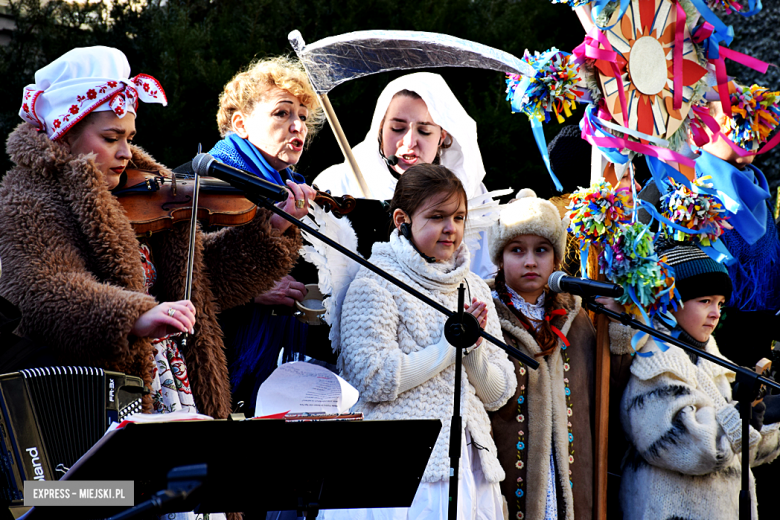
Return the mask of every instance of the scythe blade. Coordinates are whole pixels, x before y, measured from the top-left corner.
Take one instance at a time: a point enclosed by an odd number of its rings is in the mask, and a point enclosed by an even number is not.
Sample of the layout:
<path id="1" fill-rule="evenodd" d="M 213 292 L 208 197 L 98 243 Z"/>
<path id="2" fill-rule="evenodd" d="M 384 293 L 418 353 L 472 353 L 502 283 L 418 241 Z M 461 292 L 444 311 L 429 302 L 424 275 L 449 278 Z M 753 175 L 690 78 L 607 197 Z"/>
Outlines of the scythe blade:
<path id="1" fill-rule="evenodd" d="M 532 67 L 509 53 L 478 43 L 442 34 L 416 31 L 382 30 L 358 31 L 330 37 L 306 45 L 299 31 L 295 30 L 290 33 L 288 37 L 299 58 L 303 64 L 316 91 L 320 94 L 325 94 L 341 83 L 364 76 L 387 71 L 445 67 L 460 67 L 479 68 L 519 74 L 533 77 L 535 73 Z"/>

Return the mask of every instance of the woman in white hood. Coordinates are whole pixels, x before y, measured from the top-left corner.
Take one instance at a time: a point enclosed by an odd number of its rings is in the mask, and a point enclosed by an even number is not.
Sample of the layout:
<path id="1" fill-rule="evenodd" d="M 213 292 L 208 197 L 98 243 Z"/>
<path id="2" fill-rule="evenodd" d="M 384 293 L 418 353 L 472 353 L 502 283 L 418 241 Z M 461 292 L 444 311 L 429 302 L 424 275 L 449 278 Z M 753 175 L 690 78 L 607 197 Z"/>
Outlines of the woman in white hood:
<path id="1" fill-rule="evenodd" d="M 378 99 L 370 129 L 364 141 L 354 147 L 353 152 L 374 200 L 388 200 L 392 198 L 398 178 L 407 169 L 415 164 L 424 163 L 441 164 L 451 170 L 462 182 L 470 200 L 476 203 L 484 202 L 473 198 L 487 192 L 483 182 L 485 171 L 477 141 L 476 123 L 466 112 L 441 76 L 433 73 L 421 72 L 402 76 L 389 83 Z M 346 162 L 329 167 L 312 181 L 320 190 L 329 190 L 335 195 L 363 193 Z M 484 278 L 493 276 L 497 270 L 489 258 L 485 237 L 483 232 L 479 251 L 472 251 L 471 270 Z"/>

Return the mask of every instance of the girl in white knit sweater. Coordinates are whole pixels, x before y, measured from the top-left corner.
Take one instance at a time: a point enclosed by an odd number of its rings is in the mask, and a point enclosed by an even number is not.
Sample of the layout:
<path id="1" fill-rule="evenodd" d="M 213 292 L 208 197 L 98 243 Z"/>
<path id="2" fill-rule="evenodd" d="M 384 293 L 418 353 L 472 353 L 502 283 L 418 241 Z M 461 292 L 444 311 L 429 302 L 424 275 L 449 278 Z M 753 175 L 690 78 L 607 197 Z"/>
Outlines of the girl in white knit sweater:
<path id="1" fill-rule="evenodd" d="M 339 364 L 344 377 L 360 391 L 361 397 L 354 410 L 363 412 L 366 419 L 440 419 L 443 426 L 410 508 L 326 511 L 324 518 L 417 519 L 438 520 L 447 516 L 449 472 L 448 445 L 454 393 L 455 351 L 442 334 L 446 316 L 363 267 L 348 289 L 342 308 Z M 469 270 L 469 252 L 462 241 L 466 222 L 467 198 L 461 182 L 447 168 L 437 165 L 416 165 L 400 176 L 391 205 L 394 227 L 389 242 L 374 244 L 370 261 L 446 307 L 456 310 L 459 285 L 465 281 L 469 303 L 466 310 L 475 316 L 486 331 L 498 338 L 501 331 L 489 290 L 483 281 Z M 503 350 L 479 338 L 463 360 L 461 402 L 464 427 L 459 478 L 458 519 L 503 519 L 502 500 L 498 484 L 505 476 L 498 461 L 486 411 L 500 408 L 515 391 L 516 381 L 512 366 Z"/>

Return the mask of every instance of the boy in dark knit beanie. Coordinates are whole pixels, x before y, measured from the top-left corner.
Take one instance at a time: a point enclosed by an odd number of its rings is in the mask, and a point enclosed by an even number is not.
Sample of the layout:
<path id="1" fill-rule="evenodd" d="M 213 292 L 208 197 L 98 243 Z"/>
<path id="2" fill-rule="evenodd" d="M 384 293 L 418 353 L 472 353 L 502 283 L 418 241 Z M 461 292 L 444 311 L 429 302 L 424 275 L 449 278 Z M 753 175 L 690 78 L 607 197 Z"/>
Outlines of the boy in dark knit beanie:
<path id="1" fill-rule="evenodd" d="M 663 352 L 652 338 L 639 351 L 653 354 L 648 357 L 637 356 L 631 366 L 631 377 L 621 400 L 621 422 L 631 446 L 625 460 L 621 488 L 621 502 L 625 519 L 678 518 L 734 519 L 738 517 L 741 468 L 741 451 L 749 446 L 752 466 L 770 462 L 780 453 L 780 398 L 773 396 L 766 400 L 766 413 L 755 406 L 749 441 L 742 439 L 741 419 L 733 401 L 730 384 L 736 379 L 733 372 L 674 346 Z M 675 283 L 684 304 L 674 315 L 678 323 L 671 332 L 682 340 L 706 352 L 722 357 L 711 334 L 720 320 L 720 310 L 731 295 L 732 285 L 726 269 L 695 246 L 678 243 L 658 253 L 675 270 Z M 751 485 L 752 518 L 757 519 L 755 488 Z"/>
<path id="2" fill-rule="evenodd" d="M 658 254 L 665 256 L 667 265 L 675 269 L 675 285 L 684 303 L 683 308 L 674 313 L 680 330 L 680 338 L 700 349 L 704 350 L 711 334 L 717 325 L 720 318 L 720 309 L 730 298 L 732 291 L 732 284 L 725 266 L 715 261 L 697 247 L 690 245 L 676 245 Z"/>

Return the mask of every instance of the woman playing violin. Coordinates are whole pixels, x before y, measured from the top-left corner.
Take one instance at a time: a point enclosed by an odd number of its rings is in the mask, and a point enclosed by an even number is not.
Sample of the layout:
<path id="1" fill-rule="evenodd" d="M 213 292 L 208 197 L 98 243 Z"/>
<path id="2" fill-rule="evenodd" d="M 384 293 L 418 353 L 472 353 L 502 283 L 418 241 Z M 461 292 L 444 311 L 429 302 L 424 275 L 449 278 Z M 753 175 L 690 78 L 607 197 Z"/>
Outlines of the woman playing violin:
<path id="1" fill-rule="evenodd" d="M 288 272 L 297 257 L 301 242 L 297 230 L 267 210 L 259 210 L 255 218 L 245 226 L 196 235 L 192 299 L 184 300 L 189 227 L 185 221 L 139 242 L 119 201 L 111 193 L 128 165 L 168 176 L 172 173 L 133 143 L 138 101 L 167 104 L 164 92 L 157 80 L 142 73 L 130 79 L 128 61 L 120 50 L 104 47 L 73 49 L 35 74 L 35 83 L 25 88 L 20 116 L 25 120 L 8 138 L 7 150 L 15 165 L 0 182 L 0 250 L 4 271 L 0 284 L 0 294 L 19 307 L 23 315 L 17 332 L 51 346 L 54 355 L 61 364 L 96 366 L 140 376 L 152 391 L 143 404 L 146 412 L 198 411 L 222 419 L 232 411 L 227 366 L 216 316 L 220 310 L 233 307 L 270 288 Z M 296 185 L 289 185 L 290 195 L 282 208 L 299 218 L 308 212 L 297 200 L 306 200 L 307 193 Z M 190 333 L 186 348 L 179 349 L 181 333 Z"/>
<path id="2" fill-rule="evenodd" d="M 217 121 L 222 139 L 208 152 L 215 158 L 229 165 L 254 174 L 276 184 L 287 184 L 302 189 L 307 201 L 316 197 L 316 192 L 306 184 L 303 176 L 291 170 L 298 162 L 305 147 L 323 122 L 323 112 L 301 64 L 283 56 L 256 61 L 226 84 L 221 95 Z M 251 413 L 254 409 L 256 389 L 275 367 L 280 349 L 297 350 L 306 343 L 308 326 L 294 318 L 291 311 L 295 301 L 303 301 L 306 291 L 303 284 L 288 274 L 270 290 L 254 297 L 251 303 L 220 318 L 225 330 L 229 356 L 234 358 L 231 362 L 231 378 L 235 399 L 245 401 L 244 411 Z"/>

